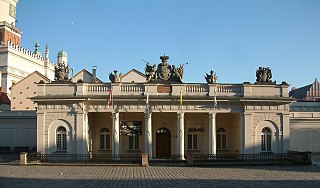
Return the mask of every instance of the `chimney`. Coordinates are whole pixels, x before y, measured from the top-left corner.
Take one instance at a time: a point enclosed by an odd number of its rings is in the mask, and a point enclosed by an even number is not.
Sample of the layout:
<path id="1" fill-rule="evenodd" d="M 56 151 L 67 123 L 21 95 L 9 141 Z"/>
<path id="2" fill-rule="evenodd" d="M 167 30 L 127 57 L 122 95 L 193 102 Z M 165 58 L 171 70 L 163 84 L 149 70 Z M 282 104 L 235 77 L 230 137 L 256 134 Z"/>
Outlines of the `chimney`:
<path id="1" fill-rule="evenodd" d="M 97 66 L 92 66 L 92 76 L 93 74 L 92 81 L 94 83 L 96 83 L 96 74 Z"/>

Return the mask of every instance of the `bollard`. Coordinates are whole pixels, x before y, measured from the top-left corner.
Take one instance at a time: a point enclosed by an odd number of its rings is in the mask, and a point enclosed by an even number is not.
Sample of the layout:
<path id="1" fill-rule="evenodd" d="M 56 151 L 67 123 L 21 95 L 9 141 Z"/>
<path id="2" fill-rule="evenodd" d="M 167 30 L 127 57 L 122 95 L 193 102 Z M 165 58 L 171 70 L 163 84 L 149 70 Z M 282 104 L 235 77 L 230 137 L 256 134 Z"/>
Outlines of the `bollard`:
<path id="1" fill-rule="evenodd" d="M 27 154 L 29 153 L 25 152 L 21 152 L 20 155 L 20 165 L 27 165 Z"/>
<path id="2" fill-rule="evenodd" d="M 148 158 L 148 154 L 147 153 L 143 153 L 142 156 L 142 161 L 141 165 L 144 167 L 148 167 L 149 165 Z"/>

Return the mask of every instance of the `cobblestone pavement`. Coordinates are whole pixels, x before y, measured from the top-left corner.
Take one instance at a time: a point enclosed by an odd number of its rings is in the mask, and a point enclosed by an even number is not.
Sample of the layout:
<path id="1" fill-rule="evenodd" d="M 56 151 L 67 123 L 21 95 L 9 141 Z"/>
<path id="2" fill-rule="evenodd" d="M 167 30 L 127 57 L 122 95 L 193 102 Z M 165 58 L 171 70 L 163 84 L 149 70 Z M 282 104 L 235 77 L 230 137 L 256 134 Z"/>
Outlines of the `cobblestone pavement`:
<path id="1" fill-rule="evenodd" d="M 309 166 L 240 166 L 223 168 L 219 167 L 212 167 L 208 168 L 198 167 L 165 167 L 161 166 L 153 167 L 123 166 L 29 166 L 20 166 L 13 164 L 2 164 L 0 166 L 0 187 L 131 187 L 210 187 L 301 187 L 320 187 L 320 166 L 315 165 Z"/>

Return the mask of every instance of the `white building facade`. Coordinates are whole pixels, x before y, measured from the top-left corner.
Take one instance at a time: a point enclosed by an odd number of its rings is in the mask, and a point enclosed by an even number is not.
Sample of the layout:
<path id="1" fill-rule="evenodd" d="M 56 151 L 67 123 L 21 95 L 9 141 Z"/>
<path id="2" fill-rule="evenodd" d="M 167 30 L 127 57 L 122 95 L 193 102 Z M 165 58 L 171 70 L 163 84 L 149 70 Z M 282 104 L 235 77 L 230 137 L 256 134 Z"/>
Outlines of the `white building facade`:
<path id="1" fill-rule="evenodd" d="M 217 154 L 221 153 L 240 154 L 249 154 L 265 152 L 284 153 L 290 149 L 289 105 L 294 101 L 288 94 L 288 87 L 287 83 L 277 84 L 253 84 L 249 83 L 237 84 L 200 83 L 196 84 L 164 82 L 160 81 L 154 82 L 119 82 L 109 83 L 91 83 L 55 82 L 38 84 L 38 95 L 32 99 L 37 105 L 37 151 L 44 154 L 59 153 L 81 154 L 94 153 L 109 153 L 115 155 L 133 153 L 148 153 L 150 158 L 158 158 L 179 155 L 182 160 L 187 153 Z"/>

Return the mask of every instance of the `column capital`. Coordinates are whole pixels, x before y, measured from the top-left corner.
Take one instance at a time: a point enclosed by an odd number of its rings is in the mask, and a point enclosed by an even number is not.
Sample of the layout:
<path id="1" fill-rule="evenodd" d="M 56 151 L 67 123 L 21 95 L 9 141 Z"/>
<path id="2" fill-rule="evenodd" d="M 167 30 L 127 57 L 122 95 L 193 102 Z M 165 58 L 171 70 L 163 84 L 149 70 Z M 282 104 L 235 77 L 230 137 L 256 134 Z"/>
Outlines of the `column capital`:
<path id="1" fill-rule="evenodd" d="M 183 112 L 177 112 L 178 119 L 179 118 L 184 118 L 184 114 L 186 113 Z"/>
<path id="2" fill-rule="evenodd" d="M 89 109 L 89 103 L 85 101 L 83 103 L 83 111 L 84 113 L 88 113 Z"/>
<path id="3" fill-rule="evenodd" d="M 245 111 L 240 114 L 243 116 L 252 116 L 254 114 L 251 112 L 247 112 Z"/>
<path id="4" fill-rule="evenodd" d="M 119 118 L 119 112 L 117 111 L 113 111 L 112 113 L 112 117 L 115 118 Z"/>
<path id="5" fill-rule="evenodd" d="M 150 113 L 146 112 L 145 115 L 146 118 L 151 118 L 152 117 L 152 113 Z"/>
<path id="6" fill-rule="evenodd" d="M 152 115 L 152 111 L 148 109 L 146 109 L 144 113 L 146 114 L 144 115 Z"/>
<path id="7" fill-rule="evenodd" d="M 215 117 L 217 113 L 215 112 L 209 112 L 209 118 L 215 118 Z"/>
<path id="8" fill-rule="evenodd" d="M 284 116 L 289 116 L 291 114 L 288 112 L 284 112 L 286 113 L 282 113 L 282 116 L 286 117 Z"/>

